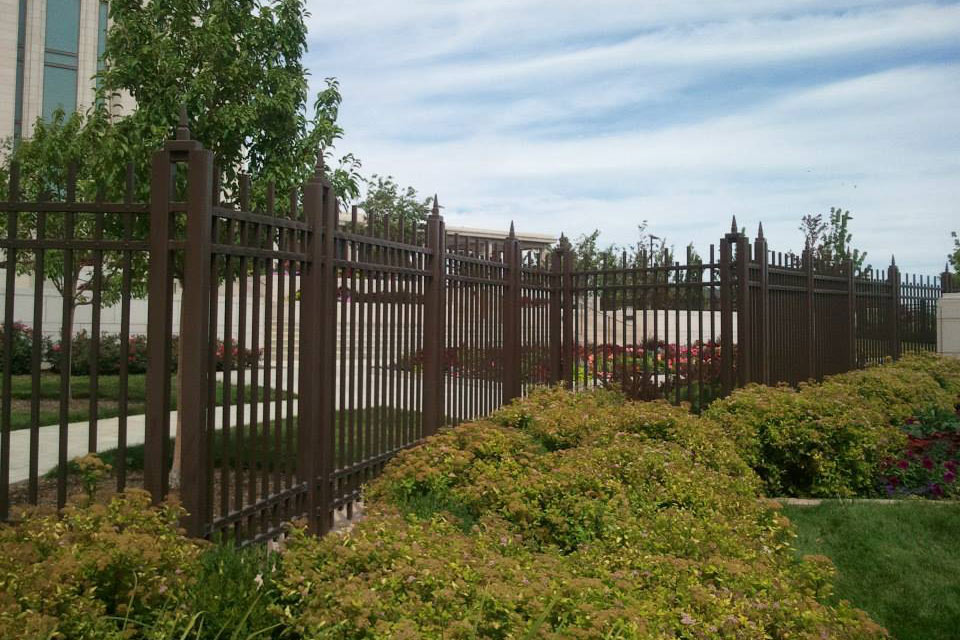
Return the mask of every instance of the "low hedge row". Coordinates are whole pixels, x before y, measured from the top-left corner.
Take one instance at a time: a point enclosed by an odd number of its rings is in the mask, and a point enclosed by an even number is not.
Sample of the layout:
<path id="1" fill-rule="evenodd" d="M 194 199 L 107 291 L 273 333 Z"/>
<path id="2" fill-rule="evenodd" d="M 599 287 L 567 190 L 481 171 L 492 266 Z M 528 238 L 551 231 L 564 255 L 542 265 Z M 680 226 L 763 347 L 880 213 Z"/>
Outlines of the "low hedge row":
<path id="1" fill-rule="evenodd" d="M 246 564 L 239 553 L 185 539 L 176 527 L 180 512 L 175 506 L 150 507 L 147 495 L 133 492 L 104 504 L 68 509 L 63 517 L 35 515 L 0 530 L 0 637 L 83 639 L 91 638 L 366 638 L 883 638 L 889 635 L 861 612 L 832 596 L 832 565 L 823 557 L 797 558 L 792 546 L 793 531 L 763 490 L 847 494 L 866 490 L 871 472 L 903 441 L 895 424 L 906 415 L 953 408 L 960 385 L 960 363 L 921 356 L 876 369 L 837 376 L 799 390 L 747 388 L 712 406 L 702 417 L 663 403 L 633 403 L 611 390 L 577 394 L 544 388 L 481 421 L 450 429 L 397 456 L 366 490 L 366 517 L 347 533 L 318 539 L 295 527 L 285 550 L 268 561 Z"/>
<path id="2" fill-rule="evenodd" d="M 737 451 L 764 481 L 767 495 L 831 497 L 872 496 L 878 492 L 878 476 L 886 462 L 899 456 L 906 448 L 907 436 L 901 427 L 916 416 L 932 412 L 952 413 L 960 399 L 960 362 L 930 354 L 907 356 L 898 362 L 828 377 L 821 383 L 805 383 L 797 390 L 784 386 L 773 388 L 754 385 L 735 391 L 729 396 L 712 404 L 703 414 L 704 419 L 714 423 L 734 441 Z"/>
<path id="3" fill-rule="evenodd" d="M 633 404 L 612 391 L 575 394 L 547 388 L 507 407 L 485 420 L 449 430 L 398 456 L 366 492 L 368 516 L 347 535 L 320 539 L 298 534 L 285 556 L 279 586 L 286 623 L 301 637 L 366 638 L 881 638 L 886 632 L 846 603 L 831 603 L 831 565 L 824 557 L 798 561 L 791 547 L 792 529 L 771 503 L 761 497 L 759 480 L 735 454 L 733 443 L 718 430 L 706 432 L 697 418 L 664 403 Z"/>

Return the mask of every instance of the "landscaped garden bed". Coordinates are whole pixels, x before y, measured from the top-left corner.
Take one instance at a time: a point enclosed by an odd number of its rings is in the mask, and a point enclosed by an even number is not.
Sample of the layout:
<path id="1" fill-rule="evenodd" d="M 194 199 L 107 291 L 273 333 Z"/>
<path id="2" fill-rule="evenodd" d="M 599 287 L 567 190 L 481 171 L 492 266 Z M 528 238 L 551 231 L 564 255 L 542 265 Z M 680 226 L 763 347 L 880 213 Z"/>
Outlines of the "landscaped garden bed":
<path id="1" fill-rule="evenodd" d="M 766 495 L 885 497 L 891 472 L 906 458 L 947 485 L 954 449 L 946 445 L 960 391 L 960 363 L 921 357 L 792 389 L 750 387 L 714 404 L 701 417 L 662 402 L 634 403 L 612 389 L 575 394 L 559 389 L 541 389 L 480 421 L 449 429 L 398 455 L 365 491 L 364 517 L 348 531 L 318 539 L 295 527 L 274 554 L 188 540 L 176 530 L 180 511 L 174 506 L 148 507 L 148 498 L 136 493 L 95 503 L 95 483 L 81 501 L 95 504 L 68 509 L 64 517 L 36 515 L 0 530 L 0 637 L 75 638 L 884 638 L 883 623 L 909 634 L 910 625 L 891 622 L 890 610 L 850 590 L 851 575 L 861 575 L 879 591 L 889 588 L 868 571 L 869 557 L 853 566 L 835 542 L 825 543 L 797 508 L 786 509 L 801 522 L 799 543 L 782 507 Z M 932 498 L 930 476 L 904 476 L 896 488 Z M 946 577 L 934 586 L 946 597 L 956 589 L 956 580 Z M 917 516 L 914 525 L 934 527 L 941 520 Z M 933 638 L 948 628 L 921 621 Z M 909 571 L 929 561 L 918 548 Z M 835 557 L 843 575 L 838 579 L 832 562 L 820 553 Z M 906 558 L 877 555 L 874 564 Z"/>

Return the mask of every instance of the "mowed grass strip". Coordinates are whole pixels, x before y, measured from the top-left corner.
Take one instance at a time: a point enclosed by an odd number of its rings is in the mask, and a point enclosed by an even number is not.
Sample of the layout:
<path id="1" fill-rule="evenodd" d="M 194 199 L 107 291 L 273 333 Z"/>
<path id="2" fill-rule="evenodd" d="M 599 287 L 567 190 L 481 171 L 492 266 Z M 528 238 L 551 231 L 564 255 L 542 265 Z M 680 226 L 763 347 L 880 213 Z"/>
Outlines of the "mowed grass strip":
<path id="1" fill-rule="evenodd" d="M 11 426 L 12 430 L 26 429 L 32 425 L 31 414 L 32 380 L 30 375 L 12 376 L 12 399 Z M 44 373 L 40 378 L 39 395 L 40 405 L 39 426 L 59 424 L 60 378 L 58 374 Z M 120 384 L 119 375 L 100 375 L 98 379 L 98 418 L 103 419 L 119 416 Z M 89 419 L 90 376 L 72 376 L 69 422 L 81 422 Z M 128 375 L 128 415 L 136 415 L 145 413 L 146 374 Z M 176 379 L 172 376 L 171 383 L 172 394 L 170 410 L 176 409 Z M 216 405 L 223 405 L 223 383 L 217 382 Z M 231 387 L 231 401 L 236 402 L 239 393 L 234 383 Z M 251 389 L 248 381 L 245 392 L 245 402 L 251 402 Z M 265 390 L 261 388 L 258 392 L 262 401 L 265 397 Z M 276 394 L 271 390 L 270 400 L 276 399 Z"/>
<path id="2" fill-rule="evenodd" d="M 869 613 L 871 617 L 885 626 L 897 640 L 955 640 L 960 634 L 960 504 L 918 500 L 895 503 L 870 503 L 826 502 L 814 507 L 786 506 L 784 512 L 796 526 L 798 537 L 796 544 L 799 554 L 825 554 L 837 567 L 836 595 Z"/>
<path id="3" fill-rule="evenodd" d="M 402 446 L 417 438 L 421 428 L 420 411 L 373 407 L 364 409 L 338 411 L 335 423 L 334 459 L 342 468 L 339 425 L 342 419 L 345 426 L 343 453 L 347 464 L 355 463 Z M 214 432 L 212 442 L 213 465 L 218 468 L 226 461 L 241 468 L 273 469 L 276 464 L 283 468 L 284 461 L 291 470 L 295 468 L 298 431 L 297 417 L 293 417 L 290 438 L 294 449 L 287 450 L 286 419 L 283 419 L 278 432 L 276 421 L 272 421 L 264 431 L 263 423 L 257 423 L 254 429 L 245 424 L 243 431 L 243 449 L 239 447 L 236 424 L 231 426 L 229 439 L 221 429 Z M 128 447 L 125 458 L 127 471 L 142 471 L 144 467 L 144 444 Z M 116 468 L 119 454 L 119 449 L 111 449 L 96 454 L 105 462 Z M 172 464 L 173 441 L 171 437 L 167 464 Z M 56 468 L 46 474 L 56 476 Z M 350 433 L 351 416 L 354 432 Z"/>

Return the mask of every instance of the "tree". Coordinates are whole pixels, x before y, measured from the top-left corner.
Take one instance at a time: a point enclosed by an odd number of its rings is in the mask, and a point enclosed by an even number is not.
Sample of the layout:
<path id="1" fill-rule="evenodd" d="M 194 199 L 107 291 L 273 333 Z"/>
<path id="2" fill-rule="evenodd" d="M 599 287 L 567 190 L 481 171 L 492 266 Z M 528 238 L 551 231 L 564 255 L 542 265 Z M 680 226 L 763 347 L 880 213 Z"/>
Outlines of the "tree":
<path id="1" fill-rule="evenodd" d="M 406 223 L 425 220 L 430 213 L 432 204 L 432 198 L 422 198 L 413 187 L 408 186 L 403 189 L 397 184 L 392 176 L 381 176 L 374 173 L 366 182 L 367 188 L 366 195 L 359 205 L 372 220 L 386 216 L 402 220 Z"/>
<path id="2" fill-rule="evenodd" d="M 181 104 L 187 107 L 191 136 L 215 152 L 226 190 L 235 186 L 238 173 L 245 171 L 257 178 L 254 197 L 261 197 L 267 180 L 274 181 L 279 194 L 303 182 L 314 168 L 318 149 L 329 149 L 343 132 L 336 123 L 341 99 L 337 80 L 329 78 L 308 109 L 308 73 L 301 60 L 306 48 L 305 10 L 303 0 L 111 0 L 110 7 L 111 27 L 107 37 L 99 87 L 101 102 L 115 93 L 128 92 L 136 101 L 136 111 L 117 121 L 126 148 L 146 167 L 150 152 L 163 143 L 173 129 Z M 342 196 L 355 197 L 359 194 L 355 173 L 356 159 L 349 155 L 341 159 L 341 174 L 331 176 Z"/>
<path id="3" fill-rule="evenodd" d="M 871 269 L 870 264 L 863 266 L 868 254 L 852 246 L 852 234 L 849 229 L 849 223 L 853 218 L 848 211 L 844 211 L 838 207 L 830 207 L 829 219 L 825 220 L 822 214 L 809 214 L 802 217 L 799 229 L 803 232 L 805 239 L 805 249 L 811 251 L 815 259 L 827 267 L 839 267 L 849 260 L 857 271 Z"/>
<path id="4" fill-rule="evenodd" d="M 318 151 L 329 155 L 343 130 L 336 124 L 341 98 L 336 79 L 329 78 L 310 106 L 306 72 L 301 60 L 306 48 L 305 9 L 301 0 L 112 0 L 102 69 L 98 74 L 98 100 L 88 113 L 57 119 L 49 130 L 57 135 L 38 135 L 13 147 L 3 162 L 18 161 L 24 166 L 25 183 L 43 185 L 34 191 L 62 194 L 67 160 L 75 161 L 85 197 L 93 193 L 122 194 L 127 162 L 134 164 L 140 201 L 148 195 L 151 154 L 172 135 L 181 106 L 186 106 L 192 138 L 215 152 L 224 195 L 236 194 L 240 172 L 253 175 L 253 203 L 264 203 L 267 181 L 274 181 L 278 194 L 300 185 L 314 171 Z M 341 198 L 354 198 L 359 195 L 359 160 L 347 153 L 328 174 Z M 125 91 L 136 100 L 136 109 L 129 115 L 108 113 L 109 97 Z M 136 270 L 138 285 L 145 286 L 147 268 Z M 143 216 L 137 234 L 144 234 L 147 222 Z M 179 466 L 179 453 L 175 454 L 174 477 Z M 45 124 L 39 121 L 37 131 L 43 134 Z M 176 263 L 175 276 L 183 282 Z"/>

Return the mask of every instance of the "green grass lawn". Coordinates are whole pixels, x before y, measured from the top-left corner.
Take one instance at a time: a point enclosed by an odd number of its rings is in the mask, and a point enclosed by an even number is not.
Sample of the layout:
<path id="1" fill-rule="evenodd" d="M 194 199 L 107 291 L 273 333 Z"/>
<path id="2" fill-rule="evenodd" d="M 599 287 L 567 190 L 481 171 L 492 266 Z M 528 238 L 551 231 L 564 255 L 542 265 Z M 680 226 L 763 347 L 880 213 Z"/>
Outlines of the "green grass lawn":
<path id="1" fill-rule="evenodd" d="M 13 404 L 10 427 L 14 430 L 29 428 L 31 424 L 31 408 L 32 380 L 30 375 L 12 376 L 12 394 Z M 40 377 L 39 395 L 40 403 L 40 426 L 59 424 L 60 375 L 46 373 Z M 119 375 L 100 375 L 98 379 L 98 416 L 103 419 L 114 417 L 120 414 L 119 406 L 120 390 Z M 69 422 L 89 420 L 90 376 L 71 376 L 72 398 L 69 413 Z M 128 375 L 128 416 L 145 413 L 146 374 Z M 176 380 L 172 378 L 171 387 L 173 391 L 170 409 L 176 409 Z M 223 384 L 218 382 L 216 393 L 218 406 L 223 402 Z M 236 384 L 231 387 L 231 398 L 236 402 L 237 396 Z M 250 401 L 249 379 L 245 394 L 245 401 Z M 259 395 L 263 398 L 262 388 Z"/>
<path id="2" fill-rule="evenodd" d="M 899 640 L 954 640 L 960 637 L 960 504 L 917 501 L 893 504 L 829 502 L 815 507 L 788 506 L 783 510 L 796 526 L 799 536 L 796 544 L 801 554 L 822 554 L 832 559 L 838 570 L 836 585 L 837 596 L 868 612 L 874 620 L 882 624 Z"/>
<path id="3" fill-rule="evenodd" d="M 224 459 L 238 459 L 240 466 L 272 469 L 274 464 L 281 464 L 285 457 L 290 468 L 295 467 L 295 452 L 297 437 L 297 420 L 294 416 L 291 438 L 295 448 L 291 451 L 286 450 L 286 428 L 280 430 L 281 447 L 276 449 L 274 425 L 271 426 L 264 446 L 262 425 L 257 425 L 257 445 L 251 447 L 249 425 L 244 428 L 245 447 L 242 451 L 237 451 L 237 436 L 235 426 L 231 429 L 230 441 L 226 442 L 222 431 L 214 431 L 213 442 L 214 466 L 219 467 Z M 386 441 L 386 449 L 401 445 L 405 434 L 396 432 L 400 429 L 415 429 L 420 412 L 406 410 L 369 408 L 354 411 L 354 428 L 361 433 L 366 423 L 379 426 L 378 432 Z M 141 471 L 144 467 L 144 444 L 128 447 L 125 459 L 127 471 Z M 117 448 L 98 453 L 99 457 L 107 463 L 116 467 L 118 452 Z M 339 456 L 339 427 L 335 434 L 336 456 Z M 338 413 L 338 421 L 342 415 L 349 421 L 350 411 L 345 410 Z M 172 463 L 173 440 L 171 439 L 169 464 Z M 48 476 L 56 476 L 56 469 L 48 471 Z M 346 456 L 348 460 L 355 459 L 347 451 Z M 349 435 L 344 450 L 349 449 Z"/>

